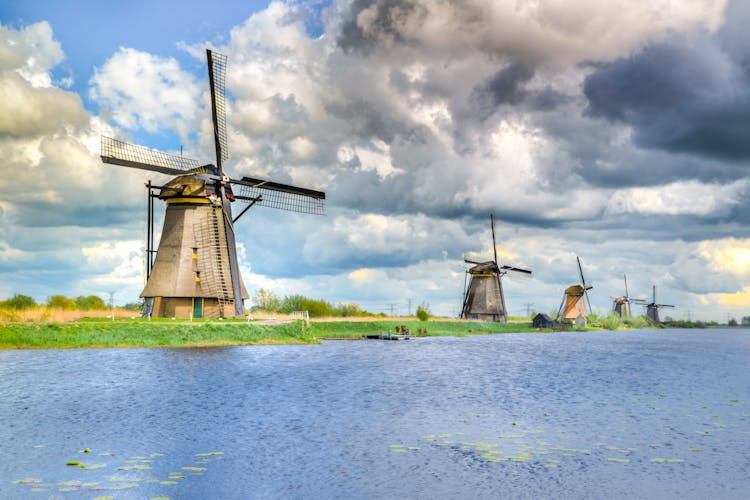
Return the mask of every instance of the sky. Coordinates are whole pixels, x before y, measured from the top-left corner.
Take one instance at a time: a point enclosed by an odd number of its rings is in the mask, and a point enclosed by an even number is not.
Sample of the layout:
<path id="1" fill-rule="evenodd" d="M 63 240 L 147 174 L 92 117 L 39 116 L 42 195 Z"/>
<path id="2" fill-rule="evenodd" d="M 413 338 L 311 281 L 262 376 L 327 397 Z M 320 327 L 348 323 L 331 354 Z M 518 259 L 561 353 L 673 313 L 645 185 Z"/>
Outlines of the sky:
<path id="1" fill-rule="evenodd" d="M 108 135 L 210 163 L 214 158 L 205 54 L 209 47 L 227 56 L 229 159 L 224 166 L 232 177 L 249 175 L 326 191 L 328 215 L 319 217 L 254 206 L 237 224 L 239 264 L 251 297 L 262 287 L 281 296 L 297 293 L 335 303 L 357 302 L 368 311 L 407 314 L 423 303 L 437 315 L 459 315 L 467 267 L 462 258 L 489 259 L 492 255 L 489 215 L 495 214 L 499 263 L 533 270 L 531 279 L 510 274 L 503 279 L 510 314 L 557 311 L 565 287 L 579 282 L 576 255 L 581 258 L 594 309 L 606 313 L 627 279 L 631 297 L 648 298 L 656 284 L 659 302 L 678 306 L 661 314 L 678 319 L 724 320 L 750 315 L 750 37 L 750 3 L 734 0 L 534 0 L 372 0 L 251 2 L 144 1 L 124 2 L 9 0 L 0 9 L 0 300 L 21 292 L 43 302 L 50 294 L 115 296 L 115 303 L 134 302 L 143 288 L 146 202 L 144 182 L 168 180 L 156 174 L 101 163 L 99 136 Z M 158 228 L 164 205 L 157 205 Z"/>

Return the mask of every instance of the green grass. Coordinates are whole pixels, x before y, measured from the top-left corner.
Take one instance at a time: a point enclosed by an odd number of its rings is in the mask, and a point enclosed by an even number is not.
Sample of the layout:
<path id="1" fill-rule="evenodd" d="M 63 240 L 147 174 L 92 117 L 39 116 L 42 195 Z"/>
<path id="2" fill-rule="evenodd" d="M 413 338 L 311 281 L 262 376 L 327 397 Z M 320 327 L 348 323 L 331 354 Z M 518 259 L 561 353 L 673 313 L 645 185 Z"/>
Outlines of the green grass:
<path id="1" fill-rule="evenodd" d="M 0 349 L 98 348 L 105 347 L 191 347 L 278 344 L 304 344 L 315 343 L 324 338 L 358 339 L 365 335 L 390 331 L 395 332 L 396 326 L 405 325 L 416 335 L 419 329 L 426 330 L 429 336 L 459 336 L 483 334 L 533 331 L 529 323 L 496 323 L 441 321 L 396 321 L 390 320 L 312 322 L 309 328 L 303 328 L 301 322 L 266 325 L 248 323 L 244 320 L 206 320 L 190 322 L 167 319 L 154 319 L 150 321 L 139 318 L 131 319 L 84 318 L 73 322 L 21 323 L 0 325 Z"/>
<path id="2" fill-rule="evenodd" d="M 244 322 L 218 322 L 192 323 L 131 320 L 106 321 L 90 320 L 80 320 L 67 323 L 45 323 L 0 325 L 0 349 L 94 348 L 99 347 L 186 347 L 275 344 L 314 343 L 309 331 L 303 331 L 300 323 L 292 323 L 276 325 L 255 325 Z"/>
<path id="3" fill-rule="evenodd" d="M 317 338 L 359 338 L 367 334 L 375 334 L 390 331 L 395 334 L 395 326 L 405 325 L 409 328 L 412 334 L 416 335 L 419 329 L 426 329 L 429 336 L 458 336 L 499 333 L 522 332 L 534 331 L 529 323 L 503 323 L 481 322 L 466 322 L 431 320 L 427 322 L 416 320 L 410 321 L 393 321 L 389 320 L 377 321 L 360 321 L 312 322 L 310 328 L 311 334 Z"/>

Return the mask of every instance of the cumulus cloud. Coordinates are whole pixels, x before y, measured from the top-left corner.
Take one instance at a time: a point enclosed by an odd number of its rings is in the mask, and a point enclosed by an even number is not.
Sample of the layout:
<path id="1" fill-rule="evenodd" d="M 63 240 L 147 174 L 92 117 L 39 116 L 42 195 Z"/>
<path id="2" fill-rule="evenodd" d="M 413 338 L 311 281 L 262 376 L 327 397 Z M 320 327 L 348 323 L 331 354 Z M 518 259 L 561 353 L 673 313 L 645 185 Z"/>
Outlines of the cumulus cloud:
<path id="1" fill-rule="evenodd" d="M 0 135 L 9 135 L 18 137 L 51 134 L 68 125 L 75 127 L 83 125 L 87 122 L 87 115 L 84 111 L 79 96 L 56 88 L 42 87 L 34 87 L 32 83 L 18 74 L 4 72 L 0 78 Z"/>
<path id="2" fill-rule="evenodd" d="M 64 60 L 64 54 L 59 44 L 53 37 L 52 29 L 46 20 L 23 27 L 19 30 L 4 26 L 0 24 L 0 71 L 14 71 L 35 87 L 49 87 L 53 85 L 49 70 Z"/>
<path id="3" fill-rule="evenodd" d="M 732 161 L 743 161 L 750 157 L 750 141 L 746 132 L 750 113 L 750 74 L 747 70 L 748 47 L 736 43 L 733 34 L 739 26 L 746 26 L 750 18 L 750 10 L 735 8 L 720 32 L 715 35 L 704 32 L 679 33 L 648 44 L 634 54 L 609 63 L 587 77 L 584 88 L 589 104 L 588 113 L 614 121 L 619 121 L 633 128 L 635 141 L 640 146 L 674 152 L 692 153 Z"/>
<path id="4" fill-rule="evenodd" d="M 173 58 L 163 58 L 130 48 L 121 47 L 119 51 L 110 57 L 101 68 L 97 68 L 91 80 L 91 97 L 111 113 L 114 121 L 124 128 L 131 129 L 141 128 L 149 132 L 155 132 L 161 129 L 169 129 L 184 133 L 191 128 L 185 126 L 194 122 L 200 101 L 201 90 L 193 75 L 181 69 L 178 62 Z"/>
<path id="5" fill-rule="evenodd" d="M 65 57 L 48 23 L 42 22 L 16 30 L 0 26 L 0 149 L 4 162 L 0 165 L 0 274 L 5 282 L 17 288 L 7 291 L 31 294 L 41 300 L 48 295 L 59 293 L 73 294 L 100 291 L 103 284 L 98 279 L 113 272 L 109 264 L 102 266 L 84 258 L 80 248 L 94 247 L 102 240 L 117 241 L 129 232 L 136 213 L 141 221 L 142 210 L 132 202 L 143 198 L 141 183 L 126 181 L 128 173 L 102 167 L 99 157 L 99 137 L 101 133 L 113 134 L 113 128 L 87 111 L 79 95 L 63 89 L 51 79 L 50 73 Z M 119 252 L 109 252 L 113 259 L 118 260 Z"/>
<path id="6" fill-rule="evenodd" d="M 620 1 L 602 3 L 583 0 L 560 3 L 551 1 L 527 2 L 475 0 L 460 3 L 440 2 L 433 0 L 359 0 L 342 9 L 341 33 L 337 41 L 342 48 L 350 50 L 373 50 L 377 47 L 407 51 L 416 46 L 426 51 L 442 54 L 450 59 L 478 51 L 491 56 L 509 57 L 519 60 L 557 64 L 570 64 L 588 60 L 606 60 L 626 54 L 646 41 L 672 32 L 701 28 L 715 30 L 722 21 L 726 1 L 698 0 L 680 2 Z"/>
<path id="7" fill-rule="evenodd" d="M 665 186 L 660 186 L 623 189 L 615 192 L 610 199 L 608 205 L 608 212 L 613 213 L 667 214 L 672 215 L 687 214 L 691 215 L 721 217 L 728 215 L 733 207 L 746 197 L 750 189 L 750 181 L 744 180 L 739 180 L 727 185 L 706 184 L 695 181 L 681 181 Z"/>
<path id="8" fill-rule="evenodd" d="M 699 242 L 697 250 L 697 254 L 706 261 L 710 270 L 718 272 L 740 275 L 750 275 L 750 240 L 746 239 L 727 238 L 729 239 Z"/>

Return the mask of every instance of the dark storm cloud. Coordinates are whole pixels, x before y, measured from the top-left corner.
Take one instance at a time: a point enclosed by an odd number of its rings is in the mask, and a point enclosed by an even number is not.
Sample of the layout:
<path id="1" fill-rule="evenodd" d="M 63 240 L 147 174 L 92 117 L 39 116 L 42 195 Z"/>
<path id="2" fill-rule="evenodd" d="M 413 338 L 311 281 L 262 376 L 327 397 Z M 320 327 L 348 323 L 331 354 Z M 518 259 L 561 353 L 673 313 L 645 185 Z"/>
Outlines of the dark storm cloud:
<path id="1" fill-rule="evenodd" d="M 724 50 L 716 38 L 703 35 L 676 36 L 662 43 L 650 45 L 630 58 L 617 60 L 587 77 L 583 88 L 589 103 L 588 114 L 622 122 L 634 128 L 634 140 L 639 146 L 664 150 L 673 153 L 689 153 L 730 161 L 744 161 L 750 157 L 750 81 L 739 57 L 747 58 L 747 53 L 733 54 Z"/>
<path id="2" fill-rule="evenodd" d="M 391 142 L 396 134 L 406 132 L 405 128 L 394 119 L 394 114 L 390 113 L 385 109 L 377 107 L 374 103 L 362 99 L 360 100 L 352 100 L 346 103 L 329 103 L 325 109 L 333 116 L 348 124 L 352 133 L 362 138 L 376 137 L 386 142 Z"/>
<path id="3" fill-rule="evenodd" d="M 530 80 L 534 75 L 534 68 L 527 64 L 515 62 L 496 73 L 483 88 L 477 89 L 481 92 L 491 97 L 494 105 L 501 104 L 517 104 L 524 98 L 525 94 L 522 85 Z"/>
<path id="4" fill-rule="evenodd" d="M 497 72 L 487 81 L 477 85 L 471 95 L 471 99 L 481 119 L 485 119 L 496 111 L 501 105 L 516 106 L 523 109 L 543 111 L 553 109 L 566 101 L 566 97 L 559 92 L 549 87 L 539 90 L 529 90 L 524 87 L 534 76 L 536 72 L 535 68 L 527 63 L 519 62 L 513 62 Z"/>
<path id="5" fill-rule="evenodd" d="M 404 43 L 404 39 L 399 28 L 400 24 L 408 19 L 424 19 L 428 13 L 424 7 L 414 2 L 399 0 L 356 0 L 351 6 L 341 25 L 341 31 L 337 40 L 338 45 L 345 51 L 352 51 L 359 50 L 366 51 L 378 44 L 385 38 L 395 42 Z M 358 20 L 359 15 L 366 9 L 372 9 L 372 16 L 368 21 L 368 31 L 363 30 Z"/>

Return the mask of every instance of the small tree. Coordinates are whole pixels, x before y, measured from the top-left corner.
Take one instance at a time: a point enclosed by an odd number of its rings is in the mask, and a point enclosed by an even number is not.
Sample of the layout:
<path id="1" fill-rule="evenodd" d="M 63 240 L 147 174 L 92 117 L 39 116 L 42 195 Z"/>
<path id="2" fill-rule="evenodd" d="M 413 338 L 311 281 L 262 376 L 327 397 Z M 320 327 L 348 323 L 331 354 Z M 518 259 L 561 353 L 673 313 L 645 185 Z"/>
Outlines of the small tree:
<path id="1" fill-rule="evenodd" d="M 733 327 L 739 326 L 738 325 L 738 323 L 736 319 L 735 318 L 731 318 L 728 322 L 728 326 Z"/>
<path id="2" fill-rule="evenodd" d="M 741 319 L 741 325 L 744 326 L 750 326 L 750 316 L 743 316 Z"/>
<path id="3" fill-rule="evenodd" d="M 0 306 L 18 310 L 27 309 L 34 307 L 38 305 L 32 297 L 21 294 L 16 293 L 11 298 L 4 301 L 0 302 Z"/>
<path id="4" fill-rule="evenodd" d="M 256 294 L 253 300 L 255 309 L 271 312 L 278 312 L 282 303 L 273 291 L 261 288 Z"/>
<path id="5" fill-rule="evenodd" d="M 49 308 L 65 310 L 76 310 L 78 307 L 74 299 L 69 298 L 62 295 L 53 295 L 48 298 L 47 305 Z"/>

